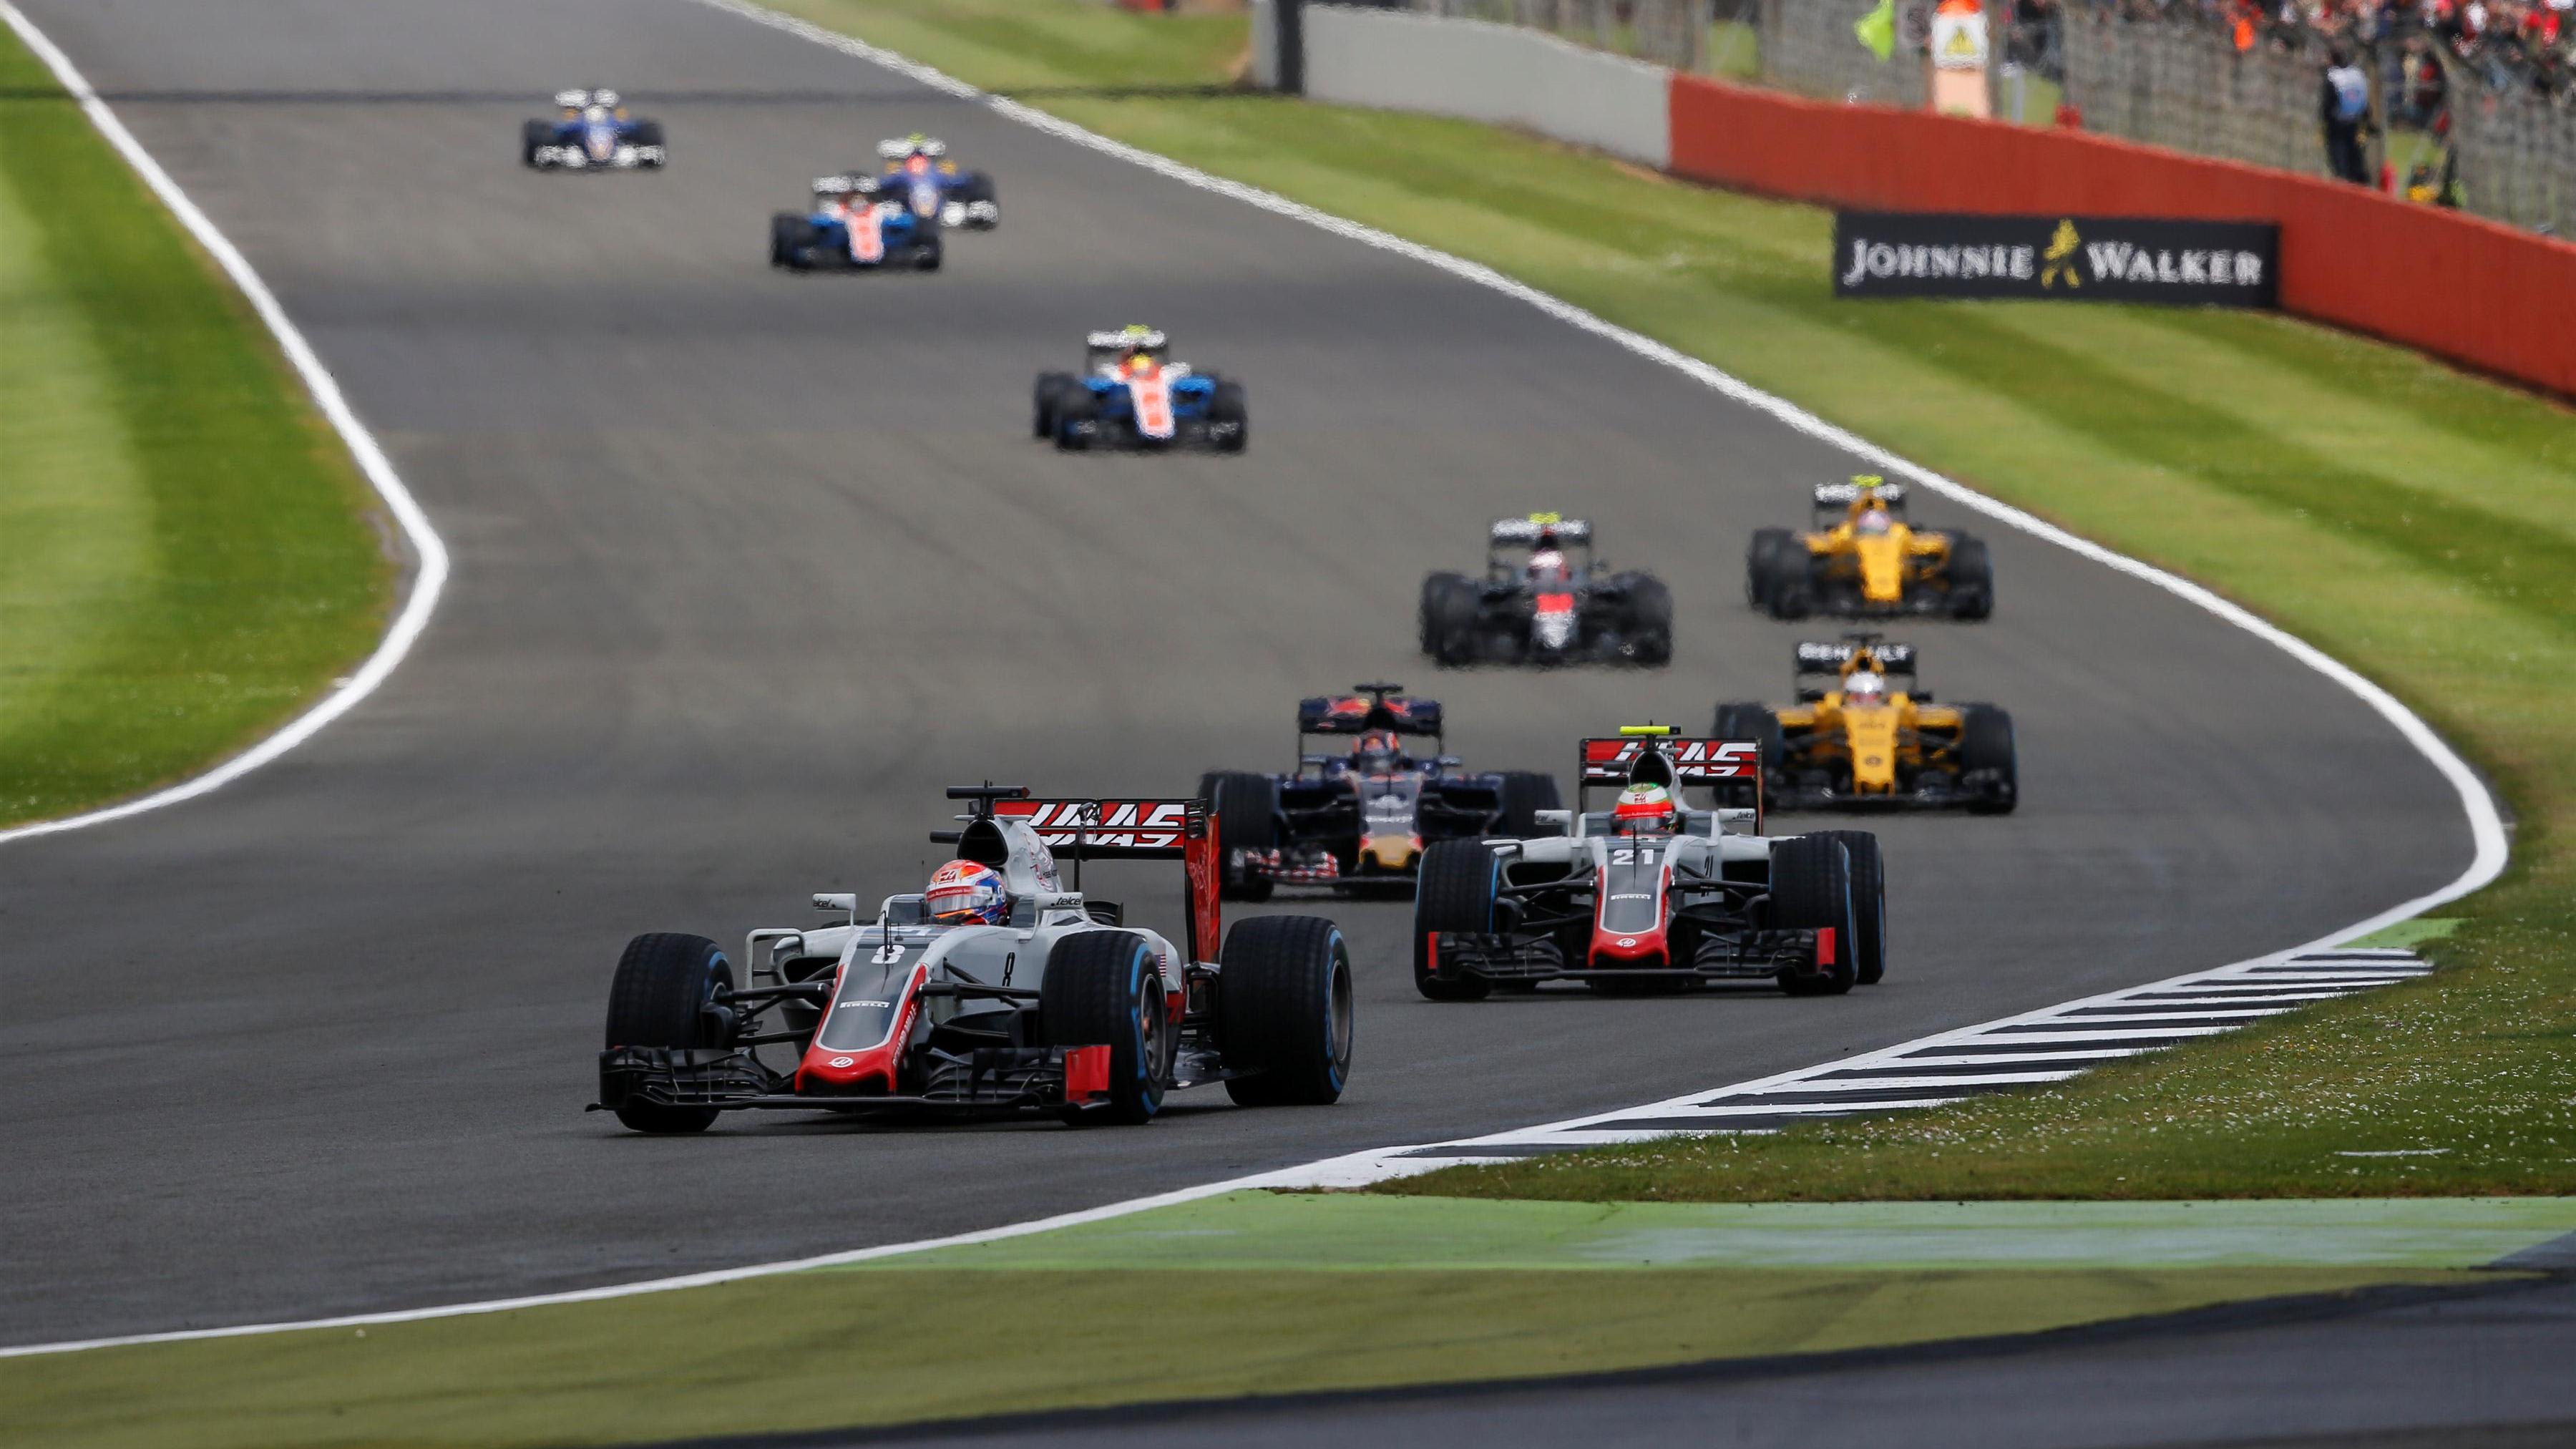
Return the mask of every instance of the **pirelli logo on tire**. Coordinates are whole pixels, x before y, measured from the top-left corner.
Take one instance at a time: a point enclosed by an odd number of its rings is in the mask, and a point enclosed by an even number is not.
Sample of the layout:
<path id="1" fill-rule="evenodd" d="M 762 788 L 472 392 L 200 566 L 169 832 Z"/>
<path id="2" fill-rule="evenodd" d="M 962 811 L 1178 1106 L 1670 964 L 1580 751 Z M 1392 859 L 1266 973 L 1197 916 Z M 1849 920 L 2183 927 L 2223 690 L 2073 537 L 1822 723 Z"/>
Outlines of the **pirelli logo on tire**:
<path id="1" fill-rule="evenodd" d="M 2048 215 L 2005 216 L 1940 213 L 1839 212 L 1835 232 L 1834 289 L 1838 297 L 1987 298 L 2168 303 L 2270 308 L 2278 304 L 2278 227 L 2267 223 Z"/>

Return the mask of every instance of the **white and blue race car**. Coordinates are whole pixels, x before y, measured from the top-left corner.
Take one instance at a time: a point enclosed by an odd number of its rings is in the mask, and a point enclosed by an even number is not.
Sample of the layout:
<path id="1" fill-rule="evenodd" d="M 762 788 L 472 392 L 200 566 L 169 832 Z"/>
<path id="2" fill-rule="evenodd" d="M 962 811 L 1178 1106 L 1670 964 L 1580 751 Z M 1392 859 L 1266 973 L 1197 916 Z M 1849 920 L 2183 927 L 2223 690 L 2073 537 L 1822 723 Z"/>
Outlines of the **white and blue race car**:
<path id="1" fill-rule="evenodd" d="M 530 119 L 523 124 L 522 157 L 524 166 L 538 170 L 593 171 L 661 169 L 668 160 L 662 125 L 656 121 L 631 117 L 617 92 L 605 89 L 560 91 L 555 97 L 557 115 Z"/>

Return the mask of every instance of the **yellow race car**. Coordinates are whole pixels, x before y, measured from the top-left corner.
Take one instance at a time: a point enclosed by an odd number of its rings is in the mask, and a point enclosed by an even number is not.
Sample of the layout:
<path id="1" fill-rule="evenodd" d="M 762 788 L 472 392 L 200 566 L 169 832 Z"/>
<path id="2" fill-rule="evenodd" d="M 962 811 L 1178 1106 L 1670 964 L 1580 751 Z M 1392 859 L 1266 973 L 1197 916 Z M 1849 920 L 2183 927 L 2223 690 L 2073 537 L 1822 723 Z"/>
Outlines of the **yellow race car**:
<path id="1" fill-rule="evenodd" d="M 1819 485 L 1814 489 L 1812 527 L 1805 533 L 1772 527 L 1755 531 L 1747 553 L 1748 602 L 1783 620 L 1821 613 L 1844 617 L 1933 614 L 1978 621 L 1990 615 L 1995 591 L 1986 544 L 1961 532 L 1918 528 L 1907 521 L 1905 487 L 1873 475 L 1860 475 L 1845 483 Z"/>
<path id="2" fill-rule="evenodd" d="M 1764 778 L 1762 794 L 1772 808 L 1786 811 L 1861 808 L 1961 808 L 1976 814 L 2009 814 L 2017 804 L 2017 760 L 2013 723 L 2007 711 L 1988 703 L 1939 706 L 1917 685 L 1914 649 L 1870 633 L 1853 633 L 1837 643 L 1802 643 L 1797 646 L 1798 704 L 1777 711 L 1758 703 L 1719 704 L 1710 735 L 1721 740 L 1758 742 Z M 1805 683 L 1818 674 L 1835 677 L 1828 688 Z"/>

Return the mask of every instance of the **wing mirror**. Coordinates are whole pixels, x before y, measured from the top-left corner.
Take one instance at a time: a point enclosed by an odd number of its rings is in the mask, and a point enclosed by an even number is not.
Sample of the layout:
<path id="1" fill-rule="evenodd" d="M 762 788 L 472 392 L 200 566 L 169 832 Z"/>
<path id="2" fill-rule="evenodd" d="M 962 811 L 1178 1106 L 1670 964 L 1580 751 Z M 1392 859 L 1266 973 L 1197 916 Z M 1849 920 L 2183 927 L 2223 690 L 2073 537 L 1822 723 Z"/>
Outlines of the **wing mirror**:
<path id="1" fill-rule="evenodd" d="M 855 921 L 858 908 L 856 895 L 852 893 L 815 893 L 812 897 L 813 909 L 825 911 L 837 911 L 846 913 Z"/>
<path id="2" fill-rule="evenodd" d="M 1433 763 L 1444 769 L 1461 767 L 1464 763 L 1463 757 L 1445 754 L 1437 757 Z"/>
<path id="3" fill-rule="evenodd" d="M 1541 827 L 1554 827 L 1557 833 L 1571 836 L 1574 832 L 1575 812 L 1569 809 L 1540 809 L 1533 812 L 1533 818 Z"/>

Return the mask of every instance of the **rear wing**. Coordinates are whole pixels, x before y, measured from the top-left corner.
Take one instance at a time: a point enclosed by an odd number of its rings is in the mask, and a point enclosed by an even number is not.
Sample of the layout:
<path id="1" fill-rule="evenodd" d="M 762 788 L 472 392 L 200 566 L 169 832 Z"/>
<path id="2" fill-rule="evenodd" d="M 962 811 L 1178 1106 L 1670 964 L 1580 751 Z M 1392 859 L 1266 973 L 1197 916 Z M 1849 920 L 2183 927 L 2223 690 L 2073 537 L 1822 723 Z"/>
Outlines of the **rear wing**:
<path id="1" fill-rule="evenodd" d="M 1496 545 L 1533 543 L 1545 532 L 1554 534 L 1562 543 L 1589 545 L 1592 538 L 1592 526 L 1588 520 L 1567 518 L 1551 513 L 1539 513 L 1522 517 L 1497 519 L 1489 527 L 1489 542 Z"/>
<path id="2" fill-rule="evenodd" d="M 990 798 L 991 813 L 998 819 L 1018 821 L 1030 828 L 1051 851 L 1065 852 L 1077 863 L 1089 859 L 1151 859 L 1183 861 L 1191 897 L 1186 946 L 1192 962 L 1214 961 L 1221 935 L 1216 848 L 1205 801 L 1194 799 L 1040 799 L 1023 796 Z"/>
<path id="3" fill-rule="evenodd" d="M 1167 346 L 1167 335 L 1159 329 L 1092 332 L 1086 336 L 1086 347 L 1091 350 L 1119 350 L 1133 347 L 1159 352 Z"/>
<path id="4" fill-rule="evenodd" d="M 1391 684 L 1358 685 L 1356 694 L 1307 698 L 1300 701 L 1298 712 L 1299 735 L 1354 735 L 1373 730 L 1436 737 L 1443 733 L 1443 707 L 1439 701 L 1392 693 L 1403 686 Z"/>
<path id="5" fill-rule="evenodd" d="M 814 178 L 811 189 L 816 196 L 872 195 L 881 190 L 881 184 L 876 177 L 862 174 L 842 174 Z"/>
<path id="6" fill-rule="evenodd" d="M 1760 782 L 1759 742 L 1661 736 L 1632 736 L 1619 738 L 1593 738 L 1582 740 L 1579 786 L 1625 785 L 1637 760 L 1649 750 L 1661 752 L 1672 766 L 1677 784 L 1704 786 L 1743 781 Z"/>
<path id="7" fill-rule="evenodd" d="M 1799 675 L 1837 673 L 1858 653 L 1868 652 L 1876 661 L 1882 673 L 1916 674 L 1916 649 L 1911 644 L 1854 640 L 1838 642 L 1801 642 L 1795 648 L 1795 670 Z"/>
<path id="8" fill-rule="evenodd" d="M 1909 494 L 1905 485 L 1886 481 L 1874 475 L 1860 475 L 1849 481 L 1815 485 L 1811 504 L 1818 515 L 1839 514 L 1861 498 L 1864 492 L 1871 493 L 1891 512 L 1903 517 Z"/>

